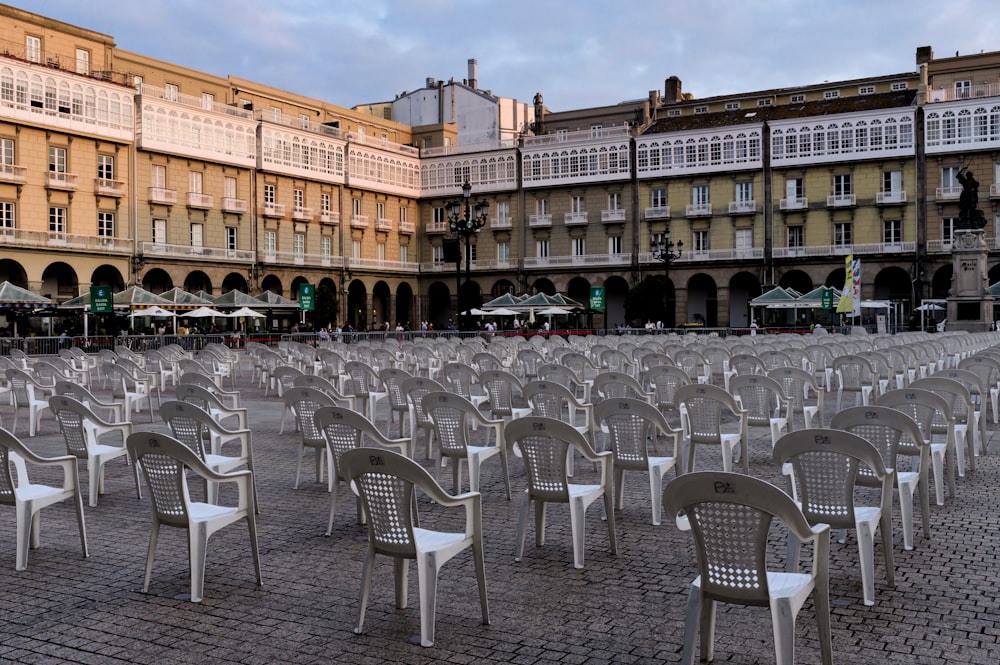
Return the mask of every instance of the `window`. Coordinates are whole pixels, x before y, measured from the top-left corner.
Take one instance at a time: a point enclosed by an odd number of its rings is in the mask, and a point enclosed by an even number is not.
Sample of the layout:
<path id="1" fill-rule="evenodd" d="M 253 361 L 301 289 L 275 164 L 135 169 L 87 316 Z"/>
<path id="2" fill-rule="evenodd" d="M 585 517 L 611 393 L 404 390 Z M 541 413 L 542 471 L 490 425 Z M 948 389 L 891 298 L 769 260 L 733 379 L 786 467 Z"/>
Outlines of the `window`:
<path id="1" fill-rule="evenodd" d="M 39 63 L 41 60 L 41 38 L 36 36 L 28 35 L 25 38 L 25 57 L 29 62 Z"/>
<path id="2" fill-rule="evenodd" d="M 200 223 L 192 223 L 190 226 L 190 244 L 192 248 L 199 248 L 203 246 L 204 238 L 204 226 Z"/>
<path id="3" fill-rule="evenodd" d="M 838 247 L 847 247 L 853 245 L 852 234 L 852 224 L 849 222 L 835 222 L 833 229 L 834 235 L 833 244 Z"/>
<path id="4" fill-rule="evenodd" d="M 115 235 L 115 212 L 100 211 L 102 212 L 98 212 L 97 235 L 103 238 L 113 238 Z"/>
<path id="5" fill-rule="evenodd" d="M 202 97 L 201 106 L 203 110 L 214 110 L 215 105 L 215 101 L 214 94 L 202 92 Z"/>
<path id="6" fill-rule="evenodd" d="M 549 209 L 547 199 L 536 199 L 536 215 L 545 215 L 549 214 Z"/>
<path id="7" fill-rule="evenodd" d="M 380 263 L 384 263 L 386 259 L 386 243 L 382 242 L 378 242 L 376 245 L 376 260 Z"/>
<path id="8" fill-rule="evenodd" d="M 738 182 L 735 186 L 735 199 L 737 203 L 746 204 L 748 205 L 753 203 L 753 187 L 751 182 Z"/>
<path id="9" fill-rule="evenodd" d="M 229 226 L 225 227 L 226 241 L 226 248 L 230 253 L 235 252 L 238 248 L 238 229 L 235 227 Z"/>
<path id="10" fill-rule="evenodd" d="M 620 192 L 608 193 L 608 210 L 621 210 L 622 197 Z"/>
<path id="11" fill-rule="evenodd" d="M 152 187 L 161 189 L 166 188 L 166 169 L 165 165 L 159 165 L 155 164 L 151 166 L 151 185 Z"/>
<path id="12" fill-rule="evenodd" d="M 362 211 L 361 199 L 356 198 L 352 198 L 352 216 L 360 216 Z"/>
<path id="13" fill-rule="evenodd" d="M 444 248 L 441 246 L 432 246 L 432 262 L 435 264 L 440 264 L 444 263 Z"/>
<path id="14" fill-rule="evenodd" d="M 115 176 L 114 160 L 114 156 L 110 155 L 98 155 L 97 175 L 98 179 L 105 180 L 114 180 Z"/>
<path id="15" fill-rule="evenodd" d="M 498 201 L 496 204 L 497 216 L 498 220 L 505 220 L 505 221 L 510 219 L 510 203 L 506 201 Z"/>
<path id="16" fill-rule="evenodd" d="M 804 180 L 801 176 L 796 178 L 786 178 L 786 196 L 789 200 L 798 201 L 804 198 Z"/>
<path id="17" fill-rule="evenodd" d="M 233 199 L 237 198 L 237 178 L 228 176 L 224 178 L 224 182 L 223 193 L 224 197 Z"/>
<path id="18" fill-rule="evenodd" d="M 885 171 L 882 174 L 882 192 L 895 194 L 902 192 L 902 172 L 897 170 Z"/>
<path id="19" fill-rule="evenodd" d="M 384 202 L 376 202 L 376 219 L 386 219 L 385 210 L 385 206 Z"/>
<path id="20" fill-rule="evenodd" d="M 299 124 L 300 128 L 309 130 L 311 123 L 309 116 L 305 114 L 299 114 Z"/>
<path id="21" fill-rule="evenodd" d="M 189 193 L 199 194 L 203 193 L 203 173 L 199 171 L 189 171 Z"/>
<path id="22" fill-rule="evenodd" d="M 703 114 L 708 112 L 708 107 L 706 106 L 699 106 L 695 108 L 694 113 L 697 114 Z"/>
<path id="23" fill-rule="evenodd" d="M 293 200 L 295 210 L 300 210 L 304 208 L 304 190 L 300 189 L 294 189 L 293 192 Z"/>
<path id="24" fill-rule="evenodd" d="M 679 117 L 683 114 L 682 113 L 681 109 L 669 109 L 667 115 L 669 117 Z"/>
<path id="25" fill-rule="evenodd" d="M 955 90 L 955 99 L 961 99 L 967 98 L 970 96 L 971 88 L 971 80 L 961 80 L 955 82 L 954 86 Z"/>
<path id="26" fill-rule="evenodd" d="M 705 252 L 710 249 L 709 242 L 709 234 L 707 230 L 697 230 L 692 232 L 692 236 L 694 249 L 695 252 Z"/>
<path id="27" fill-rule="evenodd" d="M 957 191 L 961 189 L 961 185 L 958 181 L 957 177 L 960 167 L 954 166 L 948 166 L 946 167 L 942 167 L 941 183 L 941 187 L 945 189 L 949 189 Z"/>
<path id="28" fill-rule="evenodd" d="M 773 105 L 773 98 L 765 98 L 763 99 L 757 99 L 757 107 L 764 107 Z"/>
<path id="29" fill-rule="evenodd" d="M 263 197 L 265 206 L 274 206 L 275 204 L 276 195 L 275 186 L 268 184 L 264 184 Z"/>
<path id="30" fill-rule="evenodd" d="M 870 95 L 875 93 L 875 86 L 861 86 L 858 90 L 858 95 Z"/>
<path id="31" fill-rule="evenodd" d="M 15 147 L 15 143 L 14 139 L 3 138 L 5 139 L 0 139 L 0 165 L 9 166 L 13 166 L 15 163 L 14 159 Z"/>
<path id="32" fill-rule="evenodd" d="M 787 227 L 787 247 L 791 249 L 802 248 L 805 246 L 804 239 L 804 226 L 798 225 L 796 226 L 791 226 Z"/>
<path id="33" fill-rule="evenodd" d="M 571 213 L 585 213 L 585 198 L 582 196 L 571 196 Z"/>
<path id="34" fill-rule="evenodd" d="M 824 99 L 829 100 L 839 98 L 840 94 L 841 93 L 837 90 L 824 91 Z"/>
<path id="35" fill-rule="evenodd" d="M 358 259 L 362 258 L 363 254 L 363 249 L 361 240 L 352 240 L 352 253 L 351 258 Z"/>
<path id="36" fill-rule="evenodd" d="M 902 220 L 883 220 L 883 243 L 890 244 L 898 244 L 902 242 Z"/>
<path id="37" fill-rule="evenodd" d="M 305 239 L 304 234 L 293 234 L 292 241 L 293 239 L 293 254 L 295 259 L 300 261 L 304 259 Z"/>
<path id="38" fill-rule="evenodd" d="M 954 238 L 955 229 L 958 219 L 957 217 L 944 217 L 942 220 L 942 239 L 944 242 L 951 243 Z"/>
<path id="39" fill-rule="evenodd" d="M 852 174 L 838 174 L 833 176 L 833 193 L 835 197 L 840 198 L 848 197 L 853 193 L 852 178 Z"/>
<path id="40" fill-rule="evenodd" d="M 738 255 L 743 254 L 748 254 L 753 247 L 753 229 L 746 228 L 735 229 L 735 248 Z"/>
<path id="41" fill-rule="evenodd" d="M 444 206 L 437 206 L 432 209 L 432 222 L 435 226 L 444 224 L 447 222 L 447 218 Z"/>
<path id="42" fill-rule="evenodd" d="M 536 240 L 536 256 L 539 258 L 549 258 L 549 240 L 546 239 L 542 240 Z"/>
<path id="43" fill-rule="evenodd" d="M 409 261 L 408 252 L 408 245 L 399 245 L 399 261 L 402 263 L 406 263 Z"/>
<path id="44" fill-rule="evenodd" d="M 664 188 L 658 188 L 651 190 L 651 207 L 656 208 L 664 208 L 668 207 L 667 190 Z"/>
<path id="45" fill-rule="evenodd" d="M 165 244 L 167 241 L 167 219 L 155 218 L 152 221 L 152 242 L 155 244 Z"/>
<path id="46" fill-rule="evenodd" d="M 727 102 L 725 105 L 725 110 L 729 111 L 734 110 L 738 110 L 740 107 L 740 103 L 738 102 Z"/>
<path id="47" fill-rule="evenodd" d="M 60 147 L 49 146 L 49 171 L 55 173 L 67 173 L 67 149 Z"/>
<path id="48" fill-rule="evenodd" d="M 76 48 L 76 73 L 84 75 L 90 75 L 90 53 L 87 49 Z"/>
<path id="49" fill-rule="evenodd" d="M 509 262 L 510 258 L 510 245 L 509 241 L 497 241 L 497 258 L 498 262 L 503 263 Z"/>
<path id="50" fill-rule="evenodd" d="M 805 95 L 801 94 L 796 94 L 798 95 L 792 95 L 790 101 L 792 103 L 803 103 L 805 100 Z"/>
<path id="51" fill-rule="evenodd" d="M 178 101 L 179 91 L 178 85 L 174 84 L 166 83 L 164 90 L 164 96 L 166 100 L 173 101 Z"/>
<path id="52" fill-rule="evenodd" d="M 137 94 L 142 95 L 143 76 L 133 76 L 133 84 Z"/>
<path id="53" fill-rule="evenodd" d="M 586 242 L 585 238 L 572 238 L 572 256 L 579 257 L 586 255 Z"/>
<path id="54" fill-rule="evenodd" d="M 692 188 L 692 203 L 697 206 L 705 206 L 709 205 L 709 189 L 708 185 L 694 185 Z"/>
<path id="55" fill-rule="evenodd" d="M 326 193 L 322 193 L 320 197 L 320 209 L 322 213 L 330 213 L 330 205 L 331 199 L 330 194 Z"/>
<path id="56" fill-rule="evenodd" d="M 276 231 L 264 231 L 264 252 L 266 257 L 273 259 L 276 254 Z"/>
<path id="57" fill-rule="evenodd" d="M 67 225 L 67 209 L 62 207 L 49 207 L 49 233 L 62 234 L 66 233 Z"/>
<path id="58" fill-rule="evenodd" d="M 269 112 L 270 118 L 273 122 L 281 122 L 282 118 L 282 110 L 278 107 L 271 107 Z"/>
<path id="59" fill-rule="evenodd" d="M 608 236 L 608 251 L 609 255 L 618 255 L 622 254 L 622 236 Z"/>
<path id="60" fill-rule="evenodd" d="M 325 260 L 330 258 L 332 254 L 332 241 L 330 237 L 327 236 L 320 239 L 320 250 L 321 258 Z"/>
<path id="61" fill-rule="evenodd" d="M 4 201 L 0 201 L 0 232 L 7 232 L 15 228 L 16 216 L 15 218 L 16 206 L 15 202 Z"/>

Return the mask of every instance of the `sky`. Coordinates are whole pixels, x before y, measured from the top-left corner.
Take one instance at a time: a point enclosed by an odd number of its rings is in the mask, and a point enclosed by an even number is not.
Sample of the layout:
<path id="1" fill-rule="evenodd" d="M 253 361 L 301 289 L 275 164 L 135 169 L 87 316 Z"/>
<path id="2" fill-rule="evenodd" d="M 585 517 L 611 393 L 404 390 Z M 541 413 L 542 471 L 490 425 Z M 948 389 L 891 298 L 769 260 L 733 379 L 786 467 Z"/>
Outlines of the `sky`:
<path id="1" fill-rule="evenodd" d="M 651 90 L 663 91 L 665 78 L 679 76 L 684 90 L 698 98 L 915 71 L 915 48 L 930 45 L 938 58 L 1000 49 L 1000 12 L 989 10 L 989 3 L 954 0 L 656 0 L 625 2 L 586 0 L 165 0 L 8 0 L 7 4 L 114 37 L 117 47 L 219 76 L 234 75 L 345 107 L 390 100 L 403 92 L 422 88 L 427 80 L 468 79 L 468 59 L 478 60 L 479 88 L 529 103 L 538 91 L 551 111 L 564 111 L 646 98 Z"/>

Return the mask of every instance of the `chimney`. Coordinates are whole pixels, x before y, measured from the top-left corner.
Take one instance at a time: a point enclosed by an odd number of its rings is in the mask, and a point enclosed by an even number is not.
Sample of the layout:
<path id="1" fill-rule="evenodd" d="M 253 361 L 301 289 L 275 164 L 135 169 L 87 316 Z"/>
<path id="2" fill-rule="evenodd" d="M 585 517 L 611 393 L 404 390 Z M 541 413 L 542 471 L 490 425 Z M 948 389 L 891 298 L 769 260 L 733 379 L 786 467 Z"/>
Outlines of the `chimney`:
<path id="1" fill-rule="evenodd" d="M 932 47 L 930 46 L 917 47 L 916 54 L 916 63 L 918 66 L 929 63 L 934 59 Z"/>
<path id="2" fill-rule="evenodd" d="M 665 86 L 664 103 L 677 103 L 683 100 L 682 89 L 682 81 L 676 76 L 672 76 L 665 80 Z"/>
<path id="3" fill-rule="evenodd" d="M 433 77 L 427 77 L 425 87 L 427 88 L 431 88 L 435 87 L 435 78 Z"/>
<path id="4" fill-rule="evenodd" d="M 476 59 L 468 59 L 468 85 L 474 89 L 478 89 L 478 65 Z"/>

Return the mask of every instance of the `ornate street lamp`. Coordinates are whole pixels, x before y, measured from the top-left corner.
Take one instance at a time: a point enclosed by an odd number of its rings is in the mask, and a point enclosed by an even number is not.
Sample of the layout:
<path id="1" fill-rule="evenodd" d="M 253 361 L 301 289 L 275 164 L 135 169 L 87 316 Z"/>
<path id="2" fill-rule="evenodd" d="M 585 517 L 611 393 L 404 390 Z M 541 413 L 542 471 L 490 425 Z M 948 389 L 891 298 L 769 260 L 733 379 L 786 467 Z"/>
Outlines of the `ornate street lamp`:
<path id="1" fill-rule="evenodd" d="M 463 292 L 468 294 L 471 281 L 471 237 L 476 234 L 485 225 L 489 210 L 489 204 L 484 200 L 472 205 L 471 198 L 472 185 L 467 180 L 462 186 L 463 198 L 448 202 L 444 208 L 449 221 L 450 232 L 457 238 L 464 238 L 466 274 L 464 287 L 460 287 L 457 296 L 458 312 L 466 311 L 469 307 L 463 307 Z M 464 328 L 471 329 L 467 320 Z"/>
<path id="2" fill-rule="evenodd" d="M 668 234 L 664 233 L 651 236 L 650 246 L 652 257 L 663 264 L 664 270 L 664 296 L 665 316 L 670 317 L 670 305 L 668 297 L 670 265 L 681 257 L 683 249 L 683 241 L 678 241 L 675 252 L 675 245 L 670 239 Z"/>

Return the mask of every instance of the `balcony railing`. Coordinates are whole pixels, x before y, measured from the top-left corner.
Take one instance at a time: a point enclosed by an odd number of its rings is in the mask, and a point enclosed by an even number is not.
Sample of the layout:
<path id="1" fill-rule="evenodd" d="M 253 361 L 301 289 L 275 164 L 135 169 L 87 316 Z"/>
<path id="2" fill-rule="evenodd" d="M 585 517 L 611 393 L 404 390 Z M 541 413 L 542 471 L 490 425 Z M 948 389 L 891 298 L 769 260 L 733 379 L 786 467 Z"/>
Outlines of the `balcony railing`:
<path id="1" fill-rule="evenodd" d="M 565 255 L 542 257 L 524 257 L 524 268 L 569 267 L 604 266 L 612 265 L 617 266 L 630 265 L 632 255 L 627 253 L 619 254 L 592 254 L 577 256 Z"/>
<path id="2" fill-rule="evenodd" d="M 259 255 L 261 261 L 268 264 L 278 264 L 311 267 L 337 268 L 344 267 L 345 261 L 343 257 L 330 255 L 290 252 L 276 252 L 263 252 Z"/>
<path id="3" fill-rule="evenodd" d="M 512 218 L 508 217 L 499 217 L 495 218 L 490 218 L 490 228 L 495 229 L 508 229 L 512 228 Z"/>
<path id="4" fill-rule="evenodd" d="M 242 214 L 247 212 L 247 201 L 243 199 L 228 197 L 222 197 L 222 212 Z"/>
<path id="5" fill-rule="evenodd" d="M 516 268 L 515 262 L 509 259 L 478 259 L 473 264 L 473 268 L 481 270 L 506 270 Z"/>
<path id="6" fill-rule="evenodd" d="M 123 197 L 125 194 L 125 181 L 99 178 L 95 180 L 95 189 L 98 194 L 103 196 L 118 197 Z"/>
<path id="7" fill-rule="evenodd" d="M 456 265 L 453 261 L 448 263 L 442 262 L 423 262 L 419 264 L 419 271 L 423 273 L 436 272 L 449 272 L 454 273 L 456 270 Z"/>
<path id="8" fill-rule="evenodd" d="M 728 209 L 730 215 L 753 214 L 756 214 L 755 200 L 745 200 L 743 201 L 733 201 L 729 202 Z"/>
<path id="9" fill-rule="evenodd" d="M 128 254 L 132 253 L 133 243 L 130 239 L 62 233 L 51 233 L 47 231 L 38 231 L 4 227 L 0 229 L 0 237 L 4 245 L 15 245 L 27 247 L 45 247 L 56 243 L 62 249 Z"/>
<path id="10" fill-rule="evenodd" d="M 214 196 L 195 192 L 188 192 L 186 204 L 188 208 L 201 209 L 210 209 L 214 207 Z"/>
<path id="11" fill-rule="evenodd" d="M 362 258 L 347 258 L 347 264 L 349 268 L 367 269 L 383 271 L 408 272 L 420 272 L 421 264 L 414 262 L 406 262 L 374 259 Z"/>
<path id="12" fill-rule="evenodd" d="M 392 220 L 387 218 L 375 218 L 375 231 L 381 231 L 388 232 L 392 231 Z"/>
<path id="13" fill-rule="evenodd" d="M 369 219 L 367 215 L 351 215 L 351 228 L 367 228 L 369 225 Z"/>
<path id="14" fill-rule="evenodd" d="M 255 254 L 249 250 L 232 249 L 194 245 L 187 245 L 151 242 L 139 242 L 140 250 L 146 257 L 153 256 L 161 258 L 190 259 L 194 258 L 199 260 L 206 259 L 233 262 L 252 262 Z"/>
<path id="15" fill-rule="evenodd" d="M 52 189 L 73 190 L 77 190 L 77 175 L 68 173 L 61 172 L 49 171 L 47 174 L 47 187 Z"/>
<path id="16" fill-rule="evenodd" d="M 449 231 L 448 224 L 447 222 L 439 221 L 436 222 L 432 221 L 426 225 L 425 229 L 425 233 L 445 233 Z"/>
<path id="17" fill-rule="evenodd" d="M 400 221 L 399 226 L 399 233 L 404 234 L 411 235 L 415 233 L 415 223 L 410 221 Z"/>
<path id="18" fill-rule="evenodd" d="M 957 199 L 960 197 L 963 187 L 959 184 L 958 186 L 940 187 L 936 188 L 935 195 L 936 199 L 940 200 Z"/>
<path id="19" fill-rule="evenodd" d="M 914 254 L 916 244 L 912 241 L 900 242 L 864 243 L 829 245 L 814 245 L 799 247 L 773 247 L 773 256 L 776 258 L 819 257 L 835 255 L 842 256 L 849 254 L 863 255 L 880 254 Z"/>
<path id="20" fill-rule="evenodd" d="M 949 240 L 928 240 L 927 247 L 929 253 L 950 253 L 953 248 L 953 242 Z M 1000 238 L 996 237 L 985 237 L 984 241 L 988 249 L 992 251 L 1000 250 Z"/>
<path id="21" fill-rule="evenodd" d="M 22 166 L 6 164 L 0 164 L 0 182 L 5 182 L 9 183 L 22 184 L 26 183 L 26 167 Z"/>
<path id="22" fill-rule="evenodd" d="M 956 88 L 952 87 L 947 89 L 929 90 L 927 94 L 927 101 L 931 103 L 1000 96 L 1000 83 L 983 83 L 964 88 Z"/>
<path id="23" fill-rule="evenodd" d="M 687 204 L 685 208 L 685 213 L 686 217 L 703 217 L 712 215 L 711 203 L 693 203 L 691 204 Z"/>
<path id="24" fill-rule="evenodd" d="M 827 201 L 827 207 L 850 207 L 856 205 L 856 194 L 836 194 L 828 196 Z"/>
<path id="25" fill-rule="evenodd" d="M 671 216 L 669 206 L 658 206 L 646 208 L 644 213 L 647 220 L 658 219 L 670 219 Z"/>
<path id="26" fill-rule="evenodd" d="M 620 139 L 630 136 L 630 128 L 624 125 L 591 129 L 523 137 L 524 147 L 534 147 L 546 145 L 569 143 L 586 143 L 604 139 Z"/>
<path id="27" fill-rule="evenodd" d="M 165 205 L 173 205 L 177 203 L 177 194 L 176 190 L 154 187 L 148 187 L 148 198 L 150 203 Z"/>
<path id="28" fill-rule="evenodd" d="M 588 216 L 586 212 L 568 212 L 564 214 L 564 225 L 570 226 L 571 225 L 585 225 L 588 221 Z"/>
<path id="29" fill-rule="evenodd" d="M 294 207 L 292 213 L 293 220 L 298 221 L 311 222 L 315 216 L 312 208 L 300 207 Z"/>
<path id="30" fill-rule="evenodd" d="M 780 199 L 779 204 L 779 210 L 803 210 L 808 208 L 808 199 L 804 197 L 790 197 Z"/>
<path id="31" fill-rule="evenodd" d="M 905 191 L 889 191 L 887 192 L 880 192 L 876 193 L 876 204 L 881 205 L 904 204 L 907 200 L 907 196 Z"/>
<path id="32" fill-rule="evenodd" d="M 734 248 L 699 250 L 691 250 L 685 249 L 680 258 L 675 261 L 678 263 L 714 261 L 749 260 L 759 260 L 763 258 L 763 247 L 750 247 L 748 248 Z M 662 261 L 658 260 L 652 253 L 646 252 L 639 255 L 640 263 L 647 264 L 662 265 Z"/>
<path id="33" fill-rule="evenodd" d="M 321 224 L 334 225 L 338 225 L 340 222 L 340 213 L 333 211 L 321 211 L 319 215 L 319 221 Z"/>
<path id="34" fill-rule="evenodd" d="M 1000 184 L 996 183 L 992 183 L 990 186 L 990 193 L 989 195 L 991 198 L 1000 197 Z"/>
<path id="35" fill-rule="evenodd" d="M 622 209 L 601 210 L 601 219 L 602 223 L 620 223 L 626 221 L 626 211 Z"/>
<path id="36" fill-rule="evenodd" d="M 264 203 L 262 210 L 262 216 L 270 218 L 283 218 L 285 215 L 285 204 L 269 203 Z"/>
<path id="37" fill-rule="evenodd" d="M 536 214 L 534 215 L 529 215 L 528 224 L 529 227 L 552 227 L 552 214 Z"/>

